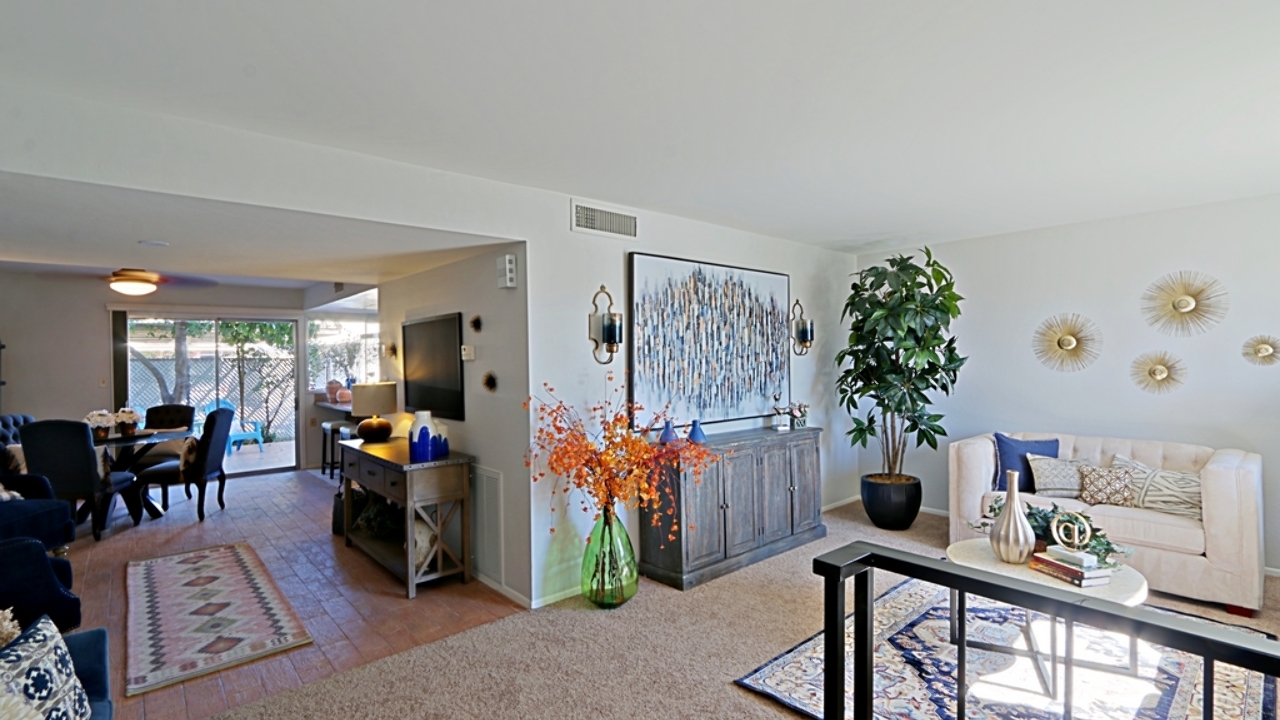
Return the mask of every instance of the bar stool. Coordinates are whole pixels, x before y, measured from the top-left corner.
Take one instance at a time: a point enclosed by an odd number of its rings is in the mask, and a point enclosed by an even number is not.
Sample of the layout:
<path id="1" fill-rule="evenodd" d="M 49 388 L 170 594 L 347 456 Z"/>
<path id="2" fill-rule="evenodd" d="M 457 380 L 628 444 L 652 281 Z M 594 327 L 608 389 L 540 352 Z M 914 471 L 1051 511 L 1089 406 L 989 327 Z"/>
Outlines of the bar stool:
<path id="1" fill-rule="evenodd" d="M 323 436 L 321 474 L 328 470 L 329 478 L 334 479 L 334 470 L 339 466 L 340 462 L 337 445 L 338 439 L 349 439 L 350 433 L 354 433 L 357 424 L 347 421 L 326 421 L 321 424 Z M 348 430 L 349 434 L 344 434 L 343 430 Z"/>

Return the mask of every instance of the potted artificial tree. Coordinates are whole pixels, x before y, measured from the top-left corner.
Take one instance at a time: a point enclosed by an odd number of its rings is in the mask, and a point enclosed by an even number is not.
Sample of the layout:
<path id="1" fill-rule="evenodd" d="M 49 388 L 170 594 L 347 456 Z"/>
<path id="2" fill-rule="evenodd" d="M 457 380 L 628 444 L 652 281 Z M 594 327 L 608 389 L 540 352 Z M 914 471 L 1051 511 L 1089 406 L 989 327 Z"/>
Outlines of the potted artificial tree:
<path id="1" fill-rule="evenodd" d="M 919 478 L 901 472 L 909 438 L 914 434 L 917 447 L 926 443 L 936 450 L 938 435 L 946 436 L 939 414 L 930 413 L 930 392 L 939 391 L 949 394 L 966 359 L 959 355 L 949 331 L 951 321 L 960 315 L 961 296 L 955 293 L 953 275 L 924 248 L 925 265 L 915 264 L 913 256 L 899 255 L 888 260 L 887 266 L 868 267 L 858 273 L 841 315 L 851 321 L 847 347 L 837 352 L 836 363 L 844 368 L 836 383 L 841 403 L 853 418 L 854 427 L 848 432 L 851 442 L 866 447 L 869 438 L 878 438 L 882 454 L 882 472 L 862 476 L 861 494 L 865 510 L 877 528 L 907 530 L 917 517 L 922 497 Z M 857 404 L 864 398 L 873 404 L 863 420 Z"/>

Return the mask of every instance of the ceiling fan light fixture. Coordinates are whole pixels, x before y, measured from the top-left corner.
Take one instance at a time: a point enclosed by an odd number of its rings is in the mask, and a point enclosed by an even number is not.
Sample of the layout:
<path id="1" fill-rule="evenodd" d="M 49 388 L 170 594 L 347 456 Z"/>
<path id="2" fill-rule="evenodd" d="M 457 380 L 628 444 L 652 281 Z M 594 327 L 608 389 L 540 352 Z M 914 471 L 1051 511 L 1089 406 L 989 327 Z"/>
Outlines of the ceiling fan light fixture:
<path id="1" fill-rule="evenodd" d="M 155 292 L 160 278 L 157 274 L 135 269 L 121 269 L 112 274 L 108 279 L 109 285 L 112 290 L 125 295 L 134 296 L 141 296 Z"/>

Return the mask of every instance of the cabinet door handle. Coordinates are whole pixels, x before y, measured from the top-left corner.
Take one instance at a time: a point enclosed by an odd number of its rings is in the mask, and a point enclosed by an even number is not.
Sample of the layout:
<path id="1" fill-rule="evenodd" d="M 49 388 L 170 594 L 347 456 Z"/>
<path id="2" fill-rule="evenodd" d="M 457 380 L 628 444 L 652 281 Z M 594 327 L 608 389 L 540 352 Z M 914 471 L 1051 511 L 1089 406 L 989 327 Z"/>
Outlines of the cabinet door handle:
<path id="1" fill-rule="evenodd" d="M 376 472 L 371 470 L 366 470 L 366 474 L 370 476 L 374 476 L 377 474 Z"/>

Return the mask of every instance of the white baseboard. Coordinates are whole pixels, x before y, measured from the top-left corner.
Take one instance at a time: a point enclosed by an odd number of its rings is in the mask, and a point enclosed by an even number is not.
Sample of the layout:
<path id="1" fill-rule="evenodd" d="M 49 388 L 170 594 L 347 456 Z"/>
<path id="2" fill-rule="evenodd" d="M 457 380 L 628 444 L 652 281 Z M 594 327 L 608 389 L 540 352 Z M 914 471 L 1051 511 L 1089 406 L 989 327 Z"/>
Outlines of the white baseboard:
<path id="1" fill-rule="evenodd" d="M 1267 576 L 1280 576 L 1280 569 L 1268 567 L 1264 567 L 1264 574 Z"/>
<path id="2" fill-rule="evenodd" d="M 472 576 L 482 582 L 482 583 L 525 608 L 529 608 L 533 607 L 530 599 L 491 578 L 481 574 L 477 573 Z"/>
<path id="3" fill-rule="evenodd" d="M 839 507 L 860 501 L 860 496 L 853 497 L 836 501 L 822 507 L 822 512 L 826 512 Z M 950 515 L 948 511 L 921 506 L 920 512 L 933 515 L 947 517 Z"/>
<path id="4" fill-rule="evenodd" d="M 832 509 L 836 508 L 859 501 L 860 501 L 860 495 L 836 501 L 822 507 L 820 511 L 826 512 Z"/>
<path id="5" fill-rule="evenodd" d="M 571 588 L 560 592 L 540 598 L 533 603 L 530 607 L 534 609 L 542 607 L 579 595 L 582 591 L 578 588 Z"/>

